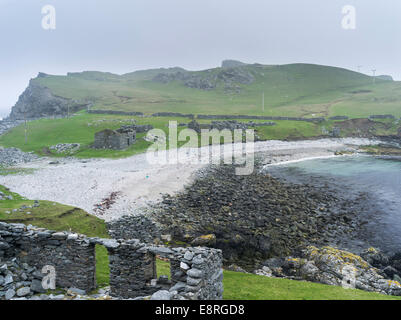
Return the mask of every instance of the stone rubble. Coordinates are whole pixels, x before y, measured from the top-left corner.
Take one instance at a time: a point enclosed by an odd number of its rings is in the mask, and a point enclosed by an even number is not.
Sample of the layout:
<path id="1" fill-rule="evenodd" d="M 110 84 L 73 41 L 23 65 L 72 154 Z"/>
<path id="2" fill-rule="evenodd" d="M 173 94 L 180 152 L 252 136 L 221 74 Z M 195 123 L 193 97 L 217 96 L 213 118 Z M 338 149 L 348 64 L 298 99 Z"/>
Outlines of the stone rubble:
<path id="1" fill-rule="evenodd" d="M 300 185 L 285 183 L 267 174 L 259 173 L 256 166 L 255 172 L 248 176 L 236 176 L 235 167 L 230 165 L 212 167 L 199 173 L 198 177 L 192 185 L 186 187 L 184 191 L 174 196 L 165 195 L 162 204 L 154 206 L 153 213 L 148 217 L 158 224 L 160 234 L 170 234 L 173 240 L 194 245 L 203 244 L 223 250 L 225 264 L 236 264 L 245 269 L 253 270 L 255 262 L 274 256 L 287 256 L 300 246 L 333 244 L 353 236 L 358 230 L 359 223 L 356 211 L 344 210 L 354 203 L 350 200 L 341 198 L 324 189 L 310 185 Z"/>
<path id="2" fill-rule="evenodd" d="M 24 123 L 24 121 L 20 121 L 2 120 L 0 122 L 0 135 L 2 135 L 4 134 L 13 128 L 23 123 Z"/>
<path id="3" fill-rule="evenodd" d="M 71 154 L 75 153 L 79 150 L 81 145 L 78 143 L 66 143 L 62 144 L 59 144 L 52 146 L 49 147 L 49 149 L 54 151 L 59 154 Z"/>
<path id="4" fill-rule="evenodd" d="M 28 153 L 23 152 L 19 149 L 15 148 L 6 148 L 0 147 L 0 166 L 12 166 L 23 163 L 27 163 L 35 160 L 39 158 L 32 152 Z"/>

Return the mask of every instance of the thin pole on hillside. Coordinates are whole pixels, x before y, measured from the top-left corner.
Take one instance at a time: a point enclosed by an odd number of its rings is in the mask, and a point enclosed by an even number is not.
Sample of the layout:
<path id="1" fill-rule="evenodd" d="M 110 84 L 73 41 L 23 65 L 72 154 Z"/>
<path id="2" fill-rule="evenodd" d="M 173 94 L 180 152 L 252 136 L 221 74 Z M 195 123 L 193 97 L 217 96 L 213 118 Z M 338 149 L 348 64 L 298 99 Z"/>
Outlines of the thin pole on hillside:
<path id="1" fill-rule="evenodd" d="M 262 98 L 262 109 L 264 113 L 265 110 L 265 94 L 263 91 Z"/>
<path id="2" fill-rule="evenodd" d="M 26 114 L 26 110 L 24 110 L 24 126 L 25 140 L 25 144 L 27 144 L 27 123 Z"/>
<path id="3" fill-rule="evenodd" d="M 376 75 L 375 77 L 376 71 L 376 69 L 374 69 L 372 70 L 373 74 L 373 82 L 375 85 Z"/>

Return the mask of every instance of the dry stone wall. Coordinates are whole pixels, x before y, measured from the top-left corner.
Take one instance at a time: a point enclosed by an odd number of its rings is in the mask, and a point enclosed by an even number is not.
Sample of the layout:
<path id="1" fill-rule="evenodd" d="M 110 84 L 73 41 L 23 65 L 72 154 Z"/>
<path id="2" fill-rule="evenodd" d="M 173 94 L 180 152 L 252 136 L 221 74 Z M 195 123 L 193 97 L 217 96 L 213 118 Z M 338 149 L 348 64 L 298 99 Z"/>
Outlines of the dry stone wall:
<path id="1" fill-rule="evenodd" d="M 133 299 L 151 295 L 155 299 L 179 300 L 186 299 L 217 300 L 222 299 L 223 290 L 222 255 L 221 250 L 206 248 L 170 248 L 146 244 L 138 240 L 123 240 L 91 238 L 76 234 L 65 232 L 57 232 L 20 224 L 8 224 L 0 222 L 0 261 L 16 256 L 22 262 L 41 270 L 45 266 L 55 267 L 57 288 L 76 288 L 89 292 L 96 288 L 96 262 L 95 245 L 102 245 L 107 248 L 109 255 L 111 296 L 126 299 Z M 157 280 L 156 265 L 156 256 L 170 260 L 171 268 L 171 281 L 162 277 Z"/>
<path id="2" fill-rule="evenodd" d="M 171 248 L 145 245 L 137 240 L 109 240 L 100 242 L 108 249 L 110 263 L 110 283 L 112 296 L 116 296 L 124 298 L 134 298 L 152 295 L 157 295 L 161 292 L 165 292 L 164 297 L 168 300 L 222 300 L 223 286 L 222 254 L 221 250 L 206 248 Z M 157 256 L 168 259 L 171 267 L 171 281 L 164 282 L 157 279 L 155 260 Z"/>
<path id="3" fill-rule="evenodd" d="M 95 271 L 96 273 L 95 245 L 90 242 L 88 238 L 74 234 L 68 234 L 64 232 L 56 232 L 34 227 L 27 227 L 22 224 L 10 224 L 0 223 L 0 258 L 17 257 L 22 261 L 40 270 L 45 266 L 51 266 L 55 268 L 56 274 L 57 286 L 63 288 L 75 287 L 83 290 L 90 291 L 96 288 Z"/>
<path id="4" fill-rule="evenodd" d="M 141 116 L 145 115 L 141 112 L 128 112 L 112 110 L 89 110 L 88 113 L 93 114 L 102 114 L 119 115 L 136 116 Z"/>
<path id="5" fill-rule="evenodd" d="M 150 219 L 145 216 L 124 216 L 117 220 L 114 220 L 107 223 L 108 232 L 112 238 L 117 239 L 123 239 L 127 240 L 132 239 L 137 239 L 145 243 L 152 243 L 156 238 L 161 239 L 161 232 L 159 227 Z"/>

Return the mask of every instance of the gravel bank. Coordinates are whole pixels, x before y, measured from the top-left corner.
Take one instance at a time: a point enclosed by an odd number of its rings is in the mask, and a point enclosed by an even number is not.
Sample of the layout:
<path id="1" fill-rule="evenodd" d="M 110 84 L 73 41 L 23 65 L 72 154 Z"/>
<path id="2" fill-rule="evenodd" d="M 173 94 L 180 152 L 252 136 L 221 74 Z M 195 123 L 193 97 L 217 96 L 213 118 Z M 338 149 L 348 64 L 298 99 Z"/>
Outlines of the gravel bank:
<path id="1" fill-rule="evenodd" d="M 162 200 L 161 194 L 172 194 L 183 190 L 184 186 L 192 182 L 198 170 L 207 165 L 199 163 L 193 163 L 194 156 L 191 149 L 186 149 L 181 156 L 187 160 L 185 164 L 164 165 L 148 163 L 145 153 L 120 160 L 98 159 L 84 160 L 70 159 L 60 160 L 60 164 L 49 164 L 53 160 L 43 158 L 20 166 L 20 167 L 37 169 L 31 174 L 0 176 L 0 183 L 27 198 L 54 201 L 79 207 L 93 214 L 100 211 L 94 209 L 107 198 L 116 191 L 119 195 L 112 206 L 97 216 L 107 221 L 113 220 L 128 214 L 137 214 L 146 212 L 148 205 Z M 366 139 L 326 139 L 310 141 L 299 141 L 295 142 L 273 141 L 259 142 L 255 143 L 255 153 L 265 153 L 266 164 L 298 160 L 306 158 L 332 156 L 337 151 L 349 148 L 355 150 L 357 146 L 375 144 L 376 142 Z M 215 150 L 221 146 L 209 148 Z"/>
<path id="2" fill-rule="evenodd" d="M 0 166 L 14 166 L 18 164 L 25 163 L 27 163 L 35 160 L 39 157 L 32 153 L 27 153 L 23 152 L 19 149 L 15 148 L 1 148 L 0 146 Z"/>

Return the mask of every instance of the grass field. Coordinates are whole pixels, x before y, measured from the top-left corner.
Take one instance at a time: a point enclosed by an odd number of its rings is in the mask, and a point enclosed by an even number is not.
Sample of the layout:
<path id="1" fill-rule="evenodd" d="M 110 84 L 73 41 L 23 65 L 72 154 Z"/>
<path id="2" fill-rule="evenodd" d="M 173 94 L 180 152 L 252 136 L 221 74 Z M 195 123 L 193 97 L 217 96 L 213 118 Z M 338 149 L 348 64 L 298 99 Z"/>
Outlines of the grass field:
<path id="1" fill-rule="evenodd" d="M 224 90 L 224 83 L 218 81 L 215 90 L 202 90 L 185 87 L 181 82 L 158 83 L 151 80 L 160 72 L 169 72 L 165 70 L 147 70 L 119 76 L 107 73 L 89 72 L 70 74 L 66 76 L 49 76 L 33 80 L 47 87 L 56 95 L 95 103 L 91 109 L 109 110 L 138 111 L 148 114 L 156 112 L 174 112 L 204 114 L 239 114 L 277 116 L 300 116 L 304 117 L 346 115 L 353 117 L 366 117 L 372 114 L 390 113 L 401 117 L 401 83 L 376 79 L 375 85 L 372 78 L 363 74 L 339 68 L 307 64 L 273 65 L 249 65 L 242 68 L 253 75 L 255 80 L 251 85 L 235 84 L 242 89 L 237 93 L 229 93 Z M 194 75 L 203 76 L 210 74 L 220 75 L 221 67 L 206 71 L 193 72 Z M 262 108 L 262 97 L 265 93 L 265 109 Z"/>
<path id="2" fill-rule="evenodd" d="M 0 136 L 0 145 L 6 147 L 15 147 L 27 152 L 33 152 L 42 156 L 65 157 L 67 154 L 57 154 L 51 151 L 48 147 L 61 143 L 81 143 L 81 148 L 73 156 L 80 158 L 123 158 L 146 151 L 151 144 L 143 139 L 145 134 L 138 134 L 136 143 L 127 149 L 119 151 L 113 150 L 97 150 L 91 148 L 95 133 L 104 129 L 118 129 L 124 124 L 131 124 L 133 119 L 138 124 L 151 124 L 155 128 L 163 130 L 167 135 L 169 131 L 168 126 L 170 121 L 176 121 L 180 123 L 188 123 L 190 119 L 180 118 L 156 117 L 135 117 L 115 115 L 91 114 L 80 112 L 78 114 L 69 118 L 57 119 L 44 119 L 28 122 L 27 126 L 28 138 L 26 144 L 25 139 L 25 127 L 21 125 Z M 326 121 L 322 123 L 315 123 L 299 121 L 274 121 L 277 125 L 258 127 L 254 131 L 263 140 L 277 140 L 310 138 L 322 136 L 323 129 L 330 131 L 336 125 L 336 121 Z M 389 120 L 376 120 L 376 133 L 382 135 L 396 134 L 400 125 L 397 121 Z M 344 136 L 357 132 L 358 128 L 351 127 L 343 130 Z M 199 123 L 207 123 L 211 120 L 200 120 Z M 186 127 L 177 127 L 179 132 Z M 179 142 L 178 147 L 182 146 L 185 142 Z M 261 120 L 252 120 L 256 122 L 266 122 Z M 250 120 L 239 120 L 244 123 Z"/>
<path id="3" fill-rule="evenodd" d="M 251 274 L 247 274 L 228 271 L 224 271 L 224 299 L 231 300 L 335 300 L 339 299 L 348 300 L 397 300 L 401 298 L 388 296 L 356 290 L 348 290 L 337 287 L 305 282 L 294 281 L 283 279 L 268 278 Z M 108 238 L 105 223 L 101 220 L 79 209 L 46 201 L 40 201 L 40 206 L 36 208 L 30 208 L 23 211 L 9 214 L 5 213 L 14 209 L 18 209 L 23 205 L 29 206 L 33 204 L 34 200 L 28 200 L 0 186 L 0 192 L 13 196 L 13 200 L 0 200 L 0 221 L 11 223 L 23 223 L 27 225 L 31 224 L 36 226 L 58 231 L 66 230 L 95 237 Z M 96 269 L 97 282 L 100 288 L 109 284 L 109 271 L 107 250 L 102 246 L 96 246 L 96 253 L 97 264 Z M 157 275 L 170 275 L 169 262 L 157 260 Z"/>
<path id="4" fill-rule="evenodd" d="M 189 119 L 181 119 L 162 117 L 151 117 L 147 118 L 110 115 L 100 115 L 81 113 L 76 116 L 70 118 L 58 119 L 44 119 L 33 121 L 28 123 L 28 140 L 25 144 L 25 130 L 23 125 L 15 128 L 0 137 L 0 145 L 7 147 L 16 147 L 26 152 L 34 152 L 40 155 L 65 156 L 65 154 L 58 155 L 49 151 L 48 147 L 61 143 L 81 143 L 81 149 L 74 156 L 82 158 L 94 158 L 98 157 L 111 158 L 119 158 L 129 156 L 146 151 L 151 144 L 143 139 L 146 134 L 138 134 L 136 143 L 127 149 L 122 151 L 108 150 L 96 150 L 89 147 L 93 143 L 95 133 L 107 128 L 112 129 L 118 129 L 121 125 L 131 123 L 132 118 L 139 124 L 150 124 L 168 134 L 168 130 L 169 121 L 174 121 L 188 123 Z M 295 135 L 309 137 L 321 134 L 321 130 L 320 126 L 315 124 L 306 122 L 284 121 L 278 121 L 277 126 L 271 127 L 259 127 L 256 132 L 262 137 L 268 139 L 284 139 Z M 202 119 L 201 123 L 211 122 Z M 182 145 L 186 142 L 180 142 L 178 146 Z M 183 129 L 179 126 L 178 133 Z"/>

